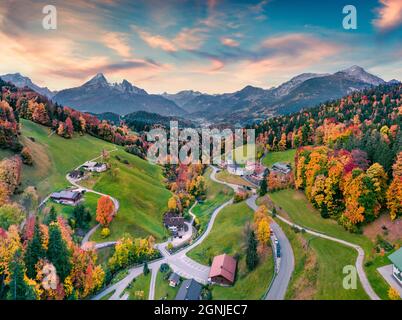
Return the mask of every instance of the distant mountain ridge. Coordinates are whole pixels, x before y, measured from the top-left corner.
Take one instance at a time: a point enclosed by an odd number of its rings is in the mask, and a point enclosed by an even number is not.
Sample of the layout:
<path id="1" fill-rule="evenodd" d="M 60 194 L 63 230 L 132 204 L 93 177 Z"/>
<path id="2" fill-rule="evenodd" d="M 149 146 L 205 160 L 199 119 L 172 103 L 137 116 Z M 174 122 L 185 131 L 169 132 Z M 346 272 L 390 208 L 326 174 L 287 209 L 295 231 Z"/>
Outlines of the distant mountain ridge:
<path id="1" fill-rule="evenodd" d="M 146 111 L 152 113 L 158 113 L 162 115 L 181 115 L 187 113 L 173 102 L 159 95 L 148 94 L 146 91 L 133 85 L 129 81 L 124 80 L 120 83 L 109 83 L 103 74 L 100 73 L 79 87 L 72 88 L 59 91 L 52 99 L 61 104 L 69 106 L 85 112 L 96 113 L 112 112 L 121 115 L 128 114 L 137 111 Z"/>
<path id="2" fill-rule="evenodd" d="M 351 92 L 386 83 L 384 80 L 367 72 L 362 68 L 356 65 L 349 68 L 330 74 L 303 73 L 276 87 L 268 89 L 264 89 L 256 87 L 247 86 L 239 91 L 232 93 L 213 95 L 203 94 L 195 96 L 194 98 L 186 101 L 181 107 L 189 113 L 185 116 L 197 118 L 202 117 L 214 122 L 228 122 L 232 123 L 241 122 L 248 122 L 254 119 L 265 118 L 277 114 L 284 114 L 294 112 L 304 108 L 312 107 L 319 103 L 338 98 L 350 93 Z"/>
<path id="3" fill-rule="evenodd" d="M 26 86 L 46 96 L 63 105 L 69 106 L 78 110 L 95 114 L 114 113 L 121 116 L 141 111 L 159 114 L 163 116 L 177 116 L 193 120 L 195 119 L 215 123 L 246 123 L 280 114 L 285 114 L 311 107 L 323 102 L 339 98 L 352 92 L 387 83 L 401 83 L 394 79 L 388 82 L 376 76 L 369 73 L 359 66 L 355 65 L 332 74 L 303 73 L 296 76 L 276 87 L 265 89 L 248 85 L 237 92 L 218 94 L 209 94 L 191 90 L 184 90 L 177 93 L 150 94 L 143 89 L 135 86 L 125 79 L 120 83 L 109 83 L 103 74 L 99 73 L 79 87 L 62 90 L 56 93 L 36 85 L 28 78 L 23 76 L 18 73 L 2 76 L 3 80 L 11 82 L 20 87 Z"/>
<path id="4" fill-rule="evenodd" d="M 19 73 L 13 73 L 15 74 L 11 74 L 1 75 L 0 78 L 7 82 L 9 82 L 13 84 L 17 87 L 27 87 L 42 95 L 47 96 L 45 97 L 52 98 L 55 94 L 57 92 L 53 92 L 46 87 L 41 87 L 33 83 L 30 78 L 23 76 Z"/>

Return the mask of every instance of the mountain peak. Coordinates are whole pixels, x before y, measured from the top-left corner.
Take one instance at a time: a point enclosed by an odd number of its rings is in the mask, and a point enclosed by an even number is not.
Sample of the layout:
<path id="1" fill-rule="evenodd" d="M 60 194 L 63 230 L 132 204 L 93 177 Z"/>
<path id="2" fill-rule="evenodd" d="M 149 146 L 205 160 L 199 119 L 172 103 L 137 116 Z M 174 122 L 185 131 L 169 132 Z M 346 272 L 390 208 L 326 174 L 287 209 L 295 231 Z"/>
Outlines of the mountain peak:
<path id="1" fill-rule="evenodd" d="M 84 84 L 85 85 L 94 85 L 107 86 L 109 85 L 108 82 L 103 73 L 97 73 L 94 77 Z"/>
<path id="2" fill-rule="evenodd" d="M 2 75 L 0 78 L 7 82 L 13 83 L 16 86 L 22 88 L 27 87 L 37 92 L 38 93 L 48 97 L 51 98 L 54 96 L 55 92 L 50 91 L 47 87 L 41 87 L 32 82 L 32 80 L 28 77 L 24 76 L 18 72 L 17 73 Z"/>
<path id="3" fill-rule="evenodd" d="M 341 71 L 342 72 L 366 72 L 363 68 L 357 65 L 352 65 L 352 66 L 348 68 Z"/>
<path id="4" fill-rule="evenodd" d="M 376 86 L 382 84 L 386 83 L 385 82 L 384 80 L 376 76 L 369 73 L 364 69 L 358 65 L 354 65 L 337 73 L 338 74 L 345 74 L 349 77 L 351 77 L 362 82 L 368 83 L 368 84 Z"/>

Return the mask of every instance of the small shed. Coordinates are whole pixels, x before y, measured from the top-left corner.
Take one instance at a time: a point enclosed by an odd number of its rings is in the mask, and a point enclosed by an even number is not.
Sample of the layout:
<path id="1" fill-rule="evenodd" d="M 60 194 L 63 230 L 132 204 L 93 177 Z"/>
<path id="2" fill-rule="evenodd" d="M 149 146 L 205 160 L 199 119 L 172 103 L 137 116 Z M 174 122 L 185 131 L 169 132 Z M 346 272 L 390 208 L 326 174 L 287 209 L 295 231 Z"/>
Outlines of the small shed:
<path id="1" fill-rule="evenodd" d="M 180 282 L 180 277 L 177 273 L 173 272 L 170 275 L 168 281 L 169 279 L 169 285 L 172 287 L 176 287 Z"/>

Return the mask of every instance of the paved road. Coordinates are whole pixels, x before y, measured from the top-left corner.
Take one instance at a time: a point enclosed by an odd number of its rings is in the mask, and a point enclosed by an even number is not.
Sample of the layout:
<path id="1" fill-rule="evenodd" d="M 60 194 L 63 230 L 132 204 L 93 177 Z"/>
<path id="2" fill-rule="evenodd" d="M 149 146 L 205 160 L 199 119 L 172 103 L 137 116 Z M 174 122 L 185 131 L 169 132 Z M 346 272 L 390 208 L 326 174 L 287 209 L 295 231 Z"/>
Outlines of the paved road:
<path id="1" fill-rule="evenodd" d="M 192 278 L 201 283 L 207 284 L 210 267 L 200 264 L 186 256 L 185 254 L 200 244 L 208 235 L 212 229 L 216 217 L 222 209 L 233 202 L 233 198 L 214 210 L 207 227 L 205 231 L 195 242 L 181 250 L 172 254 L 171 254 L 166 250 L 167 242 L 156 244 L 156 248 L 160 251 L 163 257 L 156 261 L 148 263 L 149 269 L 156 273 L 162 263 L 168 263 L 174 271 L 186 278 Z M 107 288 L 93 297 L 92 300 L 98 300 L 105 295 L 111 292 L 115 291 L 109 300 L 119 300 L 127 297 L 121 296 L 127 286 L 138 276 L 143 273 L 143 266 L 139 266 L 129 269 L 128 275 L 119 282 Z M 151 278 L 151 283 L 149 295 L 149 298 L 154 298 L 155 284 L 156 281 Z M 214 167 L 210 177 L 215 180 L 215 175 L 218 170 Z M 234 185 L 236 189 L 238 187 Z"/>
<path id="2" fill-rule="evenodd" d="M 265 299 L 270 300 L 283 300 L 285 296 L 288 285 L 294 269 L 294 257 L 292 248 L 289 241 L 284 233 L 277 223 L 273 222 L 271 223 L 271 227 L 279 242 L 281 247 L 281 261 L 279 266 L 279 270 L 274 279 L 265 298 Z M 258 207 L 256 203 L 257 195 L 253 195 L 245 201 L 251 209 L 255 211 Z M 211 174 L 211 179 L 218 183 L 224 184 L 232 188 L 236 191 L 239 186 L 234 184 L 227 183 L 216 179 L 215 174 L 212 176 Z M 214 172 L 216 174 L 216 168 Z"/>
<path id="3" fill-rule="evenodd" d="M 336 238 L 322 233 L 317 232 L 296 224 L 277 214 L 277 218 L 289 225 L 299 228 L 300 230 L 303 229 L 308 233 L 316 236 L 322 238 L 326 239 L 354 248 L 358 252 L 358 256 L 355 263 L 356 268 L 363 288 L 369 297 L 373 300 L 380 300 L 379 296 L 375 292 L 372 288 L 368 280 L 363 267 L 364 259 L 364 250 L 359 246 L 341 239 Z"/>
<path id="4" fill-rule="evenodd" d="M 278 224 L 273 220 L 270 225 L 272 230 L 279 242 L 281 249 L 281 257 L 278 271 L 275 277 L 265 298 L 267 300 L 284 300 L 287 288 L 293 272 L 294 268 L 294 256 L 292 248 L 290 243 L 285 234 Z M 252 195 L 246 202 L 251 209 L 255 211 L 258 207 L 256 203 L 257 195 Z"/>
<path id="5" fill-rule="evenodd" d="M 109 196 L 112 201 L 113 201 L 114 205 L 114 215 L 116 215 L 118 211 L 120 206 L 119 201 L 115 198 L 109 195 L 96 191 L 92 189 L 81 186 L 78 182 L 81 180 L 76 180 L 72 178 L 67 173 L 66 178 L 70 184 L 77 188 L 81 191 L 85 191 L 87 193 L 93 193 L 102 196 Z M 81 247 L 82 247 L 88 242 L 90 238 L 96 231 L 100 226 L 98 223 L 97 225 L 92 228 L 87 232 L 83 238 L 81 243 Z M 110 242 L 98 243 L 95 246 L 96 250 L 97 249 L 114 245 L 117 243 L 114 241 L 108 241 Z M 95 161 L 102 157 L 102 155 L 94 158 L 88 161 Z M 119 150 L 116 148 L 111 150 L 108 152 L 113 152 Z M 74 169 L 77 170 L 84 164 L 81 164 Z"/>

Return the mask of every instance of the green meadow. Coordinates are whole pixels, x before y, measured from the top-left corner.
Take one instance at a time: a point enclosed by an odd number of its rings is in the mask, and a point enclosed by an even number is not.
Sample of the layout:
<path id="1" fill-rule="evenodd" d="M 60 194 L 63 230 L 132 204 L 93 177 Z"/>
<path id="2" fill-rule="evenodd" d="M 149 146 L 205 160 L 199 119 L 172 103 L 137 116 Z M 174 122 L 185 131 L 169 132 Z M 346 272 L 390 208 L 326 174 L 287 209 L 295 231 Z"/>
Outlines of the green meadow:
<path id="1" fill-rule="evenodd" d="M 162 224 L 162 216 L 167 207 L 167 201 L 171 194 L 164 186 L 161 168 L 126 152 L 120 147 L 88 135 L 76 135 L 71 139 L 65 139 L 51 133 L 50 129 L 27 120 L 21 119 L 22 131 L 21 142 L 31 150 L 35 165 L 23 167 L 22 188 L 30 185 L 35 186 L 41 199 L 45 198 L 49 194 L 69 186 L 68 182 L 65 177 L 67 173 L 83 163 L 100 155 L 102 150 L 118 150 L 110 153 L 110 165 L 118 171 L 117 177 L 113 177 L 109 172 L 96 175 L 96 180 L 91 182 L 91 187 L 95 190 L 115 197 L 120 202 L 120 209 L 110 227 L 111 235 L 107 240 L 115 240 L 121 237 L 126 232 L 136 237 L 140 237 L 152 235 L 159 240 L 164 238 L 166 232 Z M 95 215 L 98 196 L 88 193 L 85 197 L 85 204 L 89 207 L 91 214 Z M 66 206 L 54 205 L 62 215 L 68 215 L 73 208 Z M 97 232 L 91 240 L 98 241 L 103 240 Z M 11 152 L 2 150 L 0 156 L 10 156 Z M 125 163 L 116 159 L 117 154 Z"/>

